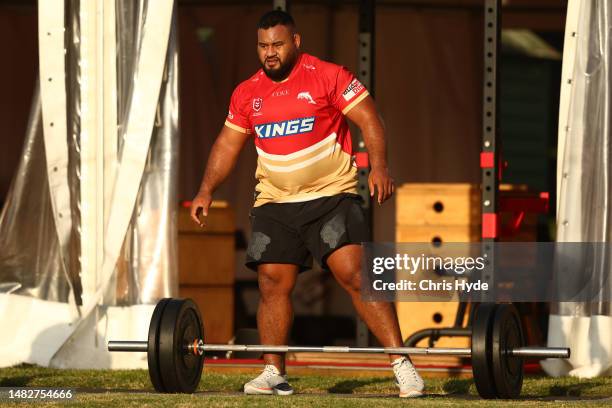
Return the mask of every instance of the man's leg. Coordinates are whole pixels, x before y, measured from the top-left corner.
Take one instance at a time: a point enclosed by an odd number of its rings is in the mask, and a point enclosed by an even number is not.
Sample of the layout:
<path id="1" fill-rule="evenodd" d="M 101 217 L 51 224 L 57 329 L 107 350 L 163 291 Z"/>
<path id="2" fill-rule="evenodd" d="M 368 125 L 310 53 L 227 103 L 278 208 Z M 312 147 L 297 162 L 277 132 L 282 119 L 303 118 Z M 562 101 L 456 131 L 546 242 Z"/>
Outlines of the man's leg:
<path id="1" fill-rule="evenodd" d="M 358 314 L 381 344 L 385 347 L 403 347 L 396 311 L 392 303 L 388 302 L 363 302 L 360 294 L 362 249 L 361 245 L 350 244 L 341 247 L 330 254 L 327 259 L 327 263 L 337 281 L 350 295 L 354 306 Z M 403 355 L 390 354 L 389 358 L 391 362 Z"/>
<path id="2" fill-rule="evenodd" d="M 362 246 L 353 244 L 349 244 L 341 247 L 330 254 L 327 259 L 327 263 L 338 282 L 347 290 L 359 315 L 384 347 L 402 347 L 402 340 L 397 317 L 394 306 L 389 302 L 363 302 L 360 295 L 360 285 Z M 410 398 L 423 396 L 424 382 L 412 364 L 409 357 L 390 353 L 389 358 L 392 364 L 397 384 L 400 390 L 399 396 Z"/>
<path id="3" fill-rule="evenodd" d="M 283 345 L 287 344 L 293 316 L 293 312 L 291 300 L 291 294 L 296 282 L 298 271 L 298 266 L 291 264 L 261 264 L 257 267 L 260 298 L 257 314 L 257 321 L 261 344 L 266 345 Z M 265 363 L 273 365 L 280 371 L 281 375 L 285 375 L 285 353 L 267 353 L 263 355 Z"/>

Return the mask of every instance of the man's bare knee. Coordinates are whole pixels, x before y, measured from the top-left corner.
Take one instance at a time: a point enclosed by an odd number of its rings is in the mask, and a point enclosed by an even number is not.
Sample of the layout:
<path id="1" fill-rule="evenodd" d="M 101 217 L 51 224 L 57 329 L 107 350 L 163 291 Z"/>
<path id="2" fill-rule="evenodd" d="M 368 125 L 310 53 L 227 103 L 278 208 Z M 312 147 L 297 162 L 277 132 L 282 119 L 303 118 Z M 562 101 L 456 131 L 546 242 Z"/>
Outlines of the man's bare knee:
<path id="1" fill-rule="evenodd" d="M 334 274 L 339 284 L 343 287 L 350 292 L 359 292 L 361 285 L 361 280 L 360 271 L 343 271 Z"/>
<path id="2" fill-rule="evenodd" d="M 339 284 L 348 291 L 354 293 L 360 291 L 361 281 L 361 263 L 362 249 L 360 245 L 351 244 L 340 248 L 329 255 L 327 259 L 327 263 Z"/>
<path id="3" fill-rule="evenodd" d="M 278 297 L 286 297 L 290 295 L 295 285 L 297 269 L 286 267 L 264 267 L 266 266 L 258 268 L 258 282 L 261 295 L 264 300 L 266 299 Z"/>

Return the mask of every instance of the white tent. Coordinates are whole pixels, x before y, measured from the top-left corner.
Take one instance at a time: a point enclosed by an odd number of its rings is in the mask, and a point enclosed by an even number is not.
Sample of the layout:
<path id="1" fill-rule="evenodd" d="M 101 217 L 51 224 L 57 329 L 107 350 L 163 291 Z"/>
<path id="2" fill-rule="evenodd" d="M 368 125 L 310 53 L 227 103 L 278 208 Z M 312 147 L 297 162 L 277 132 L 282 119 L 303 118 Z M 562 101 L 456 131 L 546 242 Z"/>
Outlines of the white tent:
<path id="1" fill-rule="evenodd" d="M 557 184 L 557 242 L 612 242 L 612 208 L 609 204 L 612 197 L 611 123 L 612 93 L 612 44 L 610 35 L 612 27 L 612 0 L 569 0 L 568 5 L 563 61 L 559 123 Z M 602 301 L 593 303 L 566 302 L 553 305 L 549 323 L 548 346 L 570 347 L 572 351 L 570 360 L 546 360 L 541 363 L 547 373 L 554 376 L 568 375 L 586 378 L 612 373 L 612 309 L 609 301 L 611 288 L 610 250 L 586 261 L 585 267 L 593 268 L 592 274 L 601 284 Z"/>
<path id="2" fill-rule="evenodd" d="M 176 232 L 176 169 L 178 157 L 178 113 L 176 19 L 173 0 L 157 1 L 150 5 L 148 0 L 41 0 L 38 5 L 40 86 L 34 101 L 22 159 L 0 219 L 0 325 L 0 367 L 24 362 L 61 367 L 85 368 L 146 367 L 146 356 L 138 353 L 112 355 L 105 350 L 108 338 L 146 339 L 150 316 L 158 298 L 177 295 Z"/>

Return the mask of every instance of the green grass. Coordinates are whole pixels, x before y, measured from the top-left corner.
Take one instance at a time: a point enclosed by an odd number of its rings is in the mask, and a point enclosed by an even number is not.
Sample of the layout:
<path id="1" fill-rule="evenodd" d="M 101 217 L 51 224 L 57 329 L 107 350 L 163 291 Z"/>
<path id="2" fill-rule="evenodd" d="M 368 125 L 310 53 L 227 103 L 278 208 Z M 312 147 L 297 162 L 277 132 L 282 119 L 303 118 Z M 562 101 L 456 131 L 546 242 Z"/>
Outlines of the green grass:
<path id="1" fill-rule="evenodd" d="M 408 401 L 397 398 L 397 390 L 391 378 L 335 376 L 290 376 L 289 380 L 298 394 L 288 397 L 254 396 L 244 396 L 240 392 L 243 383 L 252 378 L 253 374 L 222 374 L 205 372 L 198 391 L 195 395 L 165 395 L 152 393 L 147 370 L 62 370 L 23 365 L 16 367 L 0 369 L 0 387 L 60 387 L 76 389 L 76 400 L 65 404 L 72 406 L 158 407 L 234 407 L 238 406 L 269 407 L 366 407 L 370 408 L 404 406 L 436 407 L 443 406 L 459 407 L 518 406 L 612 406 L 612 377 L 583 380 L 567 378 L 530 377 L 525 380 L 521 399 L 517 401 L 492 401 L 479 399 L 471 379 L 444 379 L 426 378 L 427 396 L 421 399 Z M 3 405 L 19 407 L 39 406 L 40 402 L 15 404 L 10 403 Z M 47 402 L 44 407 L 60 406 L 59 403 Z"/>

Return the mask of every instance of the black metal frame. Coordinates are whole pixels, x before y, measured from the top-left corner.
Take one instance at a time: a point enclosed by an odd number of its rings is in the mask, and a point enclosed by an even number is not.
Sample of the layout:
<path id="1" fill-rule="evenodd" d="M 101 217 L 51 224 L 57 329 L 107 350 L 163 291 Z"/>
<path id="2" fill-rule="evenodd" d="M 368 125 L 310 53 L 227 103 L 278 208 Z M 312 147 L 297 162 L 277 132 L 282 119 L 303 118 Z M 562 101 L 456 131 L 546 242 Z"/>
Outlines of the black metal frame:
<path id="1" fill-rule="evenodd" d="M 359 35 L 358 54 L 359 58 L 358 69 L 358 79 L 366 88 L 372 96 L 374 96 L 375 54 L 375 11 L 376 7 L 375 0 L 361 0 L 359 3 Z M 363 207 L 365 211 L 370 233 L 370 240 L 372 240 L 372 213 L 370 193 L 368 183 L 369 171 L 369 167 L 362 165 L 358 169 L 358 191 L 363 199 Z M 370 343 L 370 338 L 369 331 L 365 323 L 358 317 L 356 317 L 356 345 L 359 347 L 367 347 Z M 354 150 L 356 154 L 367 157 L 367 149 L 361 131 L 358 131 L 355 139 L 356 145 Z"/>
<path id="2" fill-rule="evenodd" d="M 501 0 L 485 0 L 484 20 L 485 24 L 484 31 L 484 72 L 483 95 L 483 116 L 481 166 L 482 170 L 482 231 L 483 253 L 488 259 L 488 267 L 484 275 L 484 279 L 489 285 L 493 285 L 493 276 L 492 269 L 494 264 L 493 249 L 492 243 L 497 239 L 499 227 L 498 212 L 498 201 L 499 181 L 501 177 L 500 160 L 499 118 L 499 106 L 498 102 L 499 88 L 499 56 L 501 29 Z"/>
<path id="3" fill-rule="evenodd" d="M 287 12 L 289 12 L 289 0 L 273 0 L 273 9 L 276 10 L 281 10 Z"/>
<path id="4" fill-rule="evenodd" d="M 359 38 L 358 55 L 359 59 L 358 70 L 358 76 L 359 80 L 366 88 L 373 97 L 375 93 L 374 73 L 375 74 L 375 0 L 361 0 L 359 12 Z M 369 168 L 360 166 L 358 176 L 358 193 L 363 197 L 364 207 L 368 212 L 371 208 L 371 202 L 368 184 Z M 358 131 L 356 139 L 357 144 L 355 150 L 356 154 L 367 154 L 367 150 L 365 144 L 361 131 Z M 370 227 L 371 225 L 371 216 L 370 218 Z"/>

